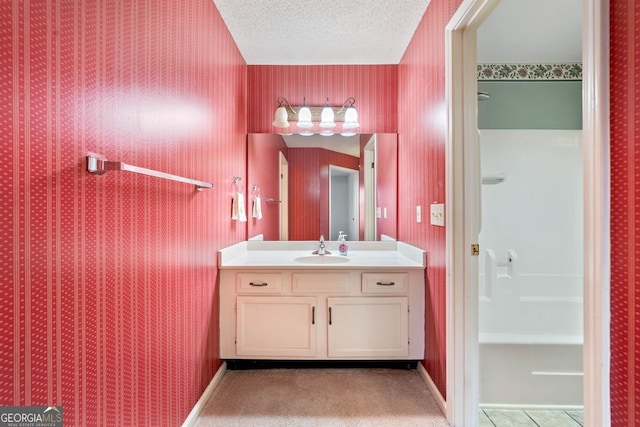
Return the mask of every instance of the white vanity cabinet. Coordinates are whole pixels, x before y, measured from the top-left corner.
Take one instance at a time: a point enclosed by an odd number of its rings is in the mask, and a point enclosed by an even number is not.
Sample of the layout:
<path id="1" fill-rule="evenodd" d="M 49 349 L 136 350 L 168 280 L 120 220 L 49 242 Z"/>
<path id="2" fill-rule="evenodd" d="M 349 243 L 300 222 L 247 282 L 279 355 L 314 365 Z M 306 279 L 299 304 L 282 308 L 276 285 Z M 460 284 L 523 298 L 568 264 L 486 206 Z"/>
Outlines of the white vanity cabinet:
<path id="1" fill-rule="evenodd" d="M 315 321 L 314 317 L 317 303 L 316 298 L 310 297 L 266 296 L 237 296 L 236 301 L 236 354 L 239 358 L 245 356 L 254 358 L 271 357 L 312 357 L 316 356 L 317 343 Z"/>
<path id="2" fill-rule="evenodd" d="M 409 354 L 409 314 L 407 297 L 351 297 L 347 298 L 327 298 L 329 320 L 327 331 L 327 354 L 329 358 L 407 358 Z"/>
<path id="3" fill-rule="evenodd" d="M 424 356 L 424 270 L 390 268 L 385 271 L 373 268 L 336 269 L 324 268 L 237 269 L 233 268 L 220 269 L 220 351 L 222 359 L 383 360 L 421 360 Z"/>

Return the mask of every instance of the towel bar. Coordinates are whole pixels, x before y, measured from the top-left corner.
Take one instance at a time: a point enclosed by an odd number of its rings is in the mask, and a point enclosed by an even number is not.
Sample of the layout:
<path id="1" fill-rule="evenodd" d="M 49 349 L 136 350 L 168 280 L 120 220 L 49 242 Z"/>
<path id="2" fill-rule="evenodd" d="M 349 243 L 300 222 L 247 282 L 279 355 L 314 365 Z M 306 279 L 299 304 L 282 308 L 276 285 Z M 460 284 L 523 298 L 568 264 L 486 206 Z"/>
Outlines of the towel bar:
<path id="1" fill-rule="evenodd" d="M 211 189 L 215 187 L 213 184 L 166 173 L 154 170 L 131 165 L 124 162 L 112 161 L 107 161 L 103 156 L 92 154 L 87 156 L 87 171 L 90 173 L 101 175 L 110 170 L 127 171 L 144 175 L 195 185 L 197 191 L 201 191 L 206 188 Z"/>

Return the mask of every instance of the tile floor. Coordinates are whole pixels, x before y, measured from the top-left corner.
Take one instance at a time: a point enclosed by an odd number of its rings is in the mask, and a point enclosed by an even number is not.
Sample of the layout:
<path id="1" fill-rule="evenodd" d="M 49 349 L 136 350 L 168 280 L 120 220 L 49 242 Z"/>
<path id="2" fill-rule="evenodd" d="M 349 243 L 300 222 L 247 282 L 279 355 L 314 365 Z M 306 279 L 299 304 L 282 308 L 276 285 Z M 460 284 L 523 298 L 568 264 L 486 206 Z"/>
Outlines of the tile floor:
<path id="1" fill-rule="evenodd" d="M 537 410 L 513 410 L 491 409 L 480 409 L 479 413 L 480 427 L 583 427 L 583 411 L 559 411 Z"/>

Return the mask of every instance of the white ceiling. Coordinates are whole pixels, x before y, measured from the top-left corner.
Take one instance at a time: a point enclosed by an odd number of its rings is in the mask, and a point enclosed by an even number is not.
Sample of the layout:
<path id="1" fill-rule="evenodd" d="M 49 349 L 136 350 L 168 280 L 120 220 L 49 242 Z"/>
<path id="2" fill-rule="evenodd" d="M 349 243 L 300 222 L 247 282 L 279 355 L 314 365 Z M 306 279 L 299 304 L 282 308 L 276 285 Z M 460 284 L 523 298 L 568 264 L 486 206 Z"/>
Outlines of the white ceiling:
<path id="1" fill-rule="evenodd" d="M 297 1 L 215 0 L 214 1 L 248 65 L 384 64 L 395 64 L 399 63 L 428 5 L 430 0 L 301 0 Z M 484 63 L 526 62 L 581 62 L 581 0 L 503 0 L 479 29 L 478 61 Z"/>
<path id="2" fill-rule="evenodd" d="M 247 63 L 251 65 L 306 65 L 329 64 L 398 64 L 428 5 L 431 0 L 300 0 L 296 1 L 214 0 L 216 5 Z"/>
<path id="3" fill-rule="evenodd" d="M 502 0 L 478 30 L 478 63 L 537 63 L 582 62 L 581 40 L 582 18 L 582 0 Z"/>

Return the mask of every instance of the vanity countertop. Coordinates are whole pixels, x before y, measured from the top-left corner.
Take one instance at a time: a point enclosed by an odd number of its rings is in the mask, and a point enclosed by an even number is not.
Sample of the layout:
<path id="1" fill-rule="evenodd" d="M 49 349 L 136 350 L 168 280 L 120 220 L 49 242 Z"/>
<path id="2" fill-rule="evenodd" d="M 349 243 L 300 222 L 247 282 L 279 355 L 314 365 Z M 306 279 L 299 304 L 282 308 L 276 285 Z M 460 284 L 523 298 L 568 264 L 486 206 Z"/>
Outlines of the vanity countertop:
<path id="1" fill-rule="evenodd" d="M 236 244 L 220 250 L 218 254 L 218 265 L 220 269 L 279 269 L 284 268 L 307 269 L 383 269 L 387 270 L 395 268 L 406 270 L 411 269 L 424 269 L 426 265 L 426 252 L 420 249 L 402 242 L 390 241 L 377 241 L 373 242 L 349 241 L 349 251 L 346 257 L 340 256 L 338 252 L 338 241 L 325 241 L 326 249 L 332 254 L 320 256 L 311 253 L 318 248 L 318 241 L 255 241 L 251 240 Z"/>

